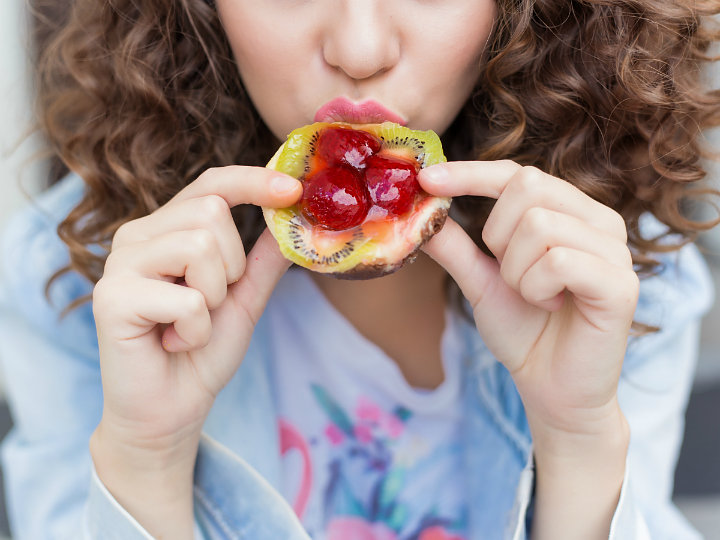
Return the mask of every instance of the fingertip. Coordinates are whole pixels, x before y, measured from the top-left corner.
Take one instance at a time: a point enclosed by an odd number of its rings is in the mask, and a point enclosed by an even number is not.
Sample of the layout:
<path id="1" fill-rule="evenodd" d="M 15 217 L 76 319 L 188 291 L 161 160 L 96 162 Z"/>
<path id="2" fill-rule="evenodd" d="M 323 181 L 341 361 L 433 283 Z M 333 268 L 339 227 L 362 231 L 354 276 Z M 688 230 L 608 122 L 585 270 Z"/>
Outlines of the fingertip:
<path id="1" fill-rule="evenodd" d="M 186 352 L 192 350 L 192 347 L 184 340 L 180 337 L 173 325 L 170 325 L 163 331 L 161 339 L 162 346 L 165 351 L 172 353 Z"/>
<path id="2" fill-rule="evenodd" d="M 288 175 L 276 175 L 270 182 L 270 189 L 274 196 L 282 203 L 292 204 L 294 202 L 299 198 L 302 193 L 302 183 L 295 178 Z"/>
<path id="3" fill-rule="evenodd" d="M 225 262 L 226 278 L 226 282 L 228 286 L 233 284 L 240 280 L 245 271 L 246 265 L 246 259 L 243 252 L 242 257 L 238 257 L 238 259 L 231 267 Z"/>
<path id="4" fill-rule="evenodd" d="M 565 301 L 565 291 L 559 293 L 554 297 L 548 300 L 543 301 L 538 303 L 538 307 L 547 311 L 552 312 L 556 312 L 560 310 L 563 306 Z"/>
<path id="5" fill-rule="evenodd" d="M 440 163 L 420 170 L 418 174 L 418 180 L 422 188 L 429 193 L 435 195 L 442 195 L 446 194 L 446 189 L 450 175 L 444 163 Z"/>

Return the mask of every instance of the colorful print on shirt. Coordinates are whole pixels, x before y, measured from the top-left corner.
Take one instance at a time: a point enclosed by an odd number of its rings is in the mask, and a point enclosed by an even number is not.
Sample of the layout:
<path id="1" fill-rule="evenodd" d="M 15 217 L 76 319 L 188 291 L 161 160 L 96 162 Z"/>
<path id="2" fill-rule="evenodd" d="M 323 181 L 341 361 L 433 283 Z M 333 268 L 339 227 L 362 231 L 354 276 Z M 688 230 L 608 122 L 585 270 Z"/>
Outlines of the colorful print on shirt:
<path id="1" fill-rule="evenodd" d="M 414 413 L 407 408 L 397 405 L 385 410 L 364 394 L 357 397 L 351 411 L 346 410 L 322 385 L 310 384 L 310 391 L 322 418 L 314 433 L 306 438 L 288 419 L 280 419 L 281 450 L 284 454 L 292 450 L 299 451 L 302 463 L 294 509 L 302 521 L 311 496 L 320 496 L 324 531 L 307 531 L 315 538 L 330 540 L 462 540 L 468 523 L 464 505 L 453 504 L 442 491 L 456 492 L 459 488 L 452 480 L 458 480 L 459 446 L 455 440 L 432 441 L 423 433 L 414 433 Z M 324 485 L 313 485 L 319 480 Z"/>

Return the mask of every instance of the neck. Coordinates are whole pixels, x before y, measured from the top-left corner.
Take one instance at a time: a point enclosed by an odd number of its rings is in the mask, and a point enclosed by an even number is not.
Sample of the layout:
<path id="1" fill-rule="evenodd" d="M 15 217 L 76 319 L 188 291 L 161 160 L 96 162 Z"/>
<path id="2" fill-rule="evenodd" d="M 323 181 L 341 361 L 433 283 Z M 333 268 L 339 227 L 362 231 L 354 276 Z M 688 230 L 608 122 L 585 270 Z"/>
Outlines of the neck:
<path id="1" fill-rule="evenodd" d="M 444 379 L 440 350 L 440 343 L 445 321 L 445 271 L 422 252 L 415 262 L 388 276 L 372 280 L 360 281 L 340 280 L 319 274 L 311 274 L 314 281 L 332 305 L 365 337 L 382 349 L 397 365 L 410 385 L 419 388 L 431 389 L 437 387 Z"/>

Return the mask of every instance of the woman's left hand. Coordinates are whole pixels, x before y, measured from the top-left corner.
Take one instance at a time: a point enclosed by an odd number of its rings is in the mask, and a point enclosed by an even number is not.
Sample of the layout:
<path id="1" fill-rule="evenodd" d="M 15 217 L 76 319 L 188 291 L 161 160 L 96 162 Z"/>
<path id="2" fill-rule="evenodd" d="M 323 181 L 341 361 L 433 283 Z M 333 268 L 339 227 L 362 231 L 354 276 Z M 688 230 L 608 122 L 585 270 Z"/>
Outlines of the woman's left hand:
<path id="1" fill-rule="evenodd" d="M 587 434 L 601 431 L 620 416 L 617 404 L 617 386 L 638 296 L 638 279 L 633 269 L 624 220 L 616 212 L 599 203 L 569 183 L 530 167 L 523 167 L 511 161 L 488 162 L 451 162 L 424 169 L 418 177 L 423 188 L 431 194 L 445 196 L 474 195 L 498 199 L 483 229 L 483 240 L 496 259 L 486 256 L 456 222 L 449 219 L 444 227 L 423 249 L 451 274 L 472 306 L 476 325 L 489 350 L 508 368 L 522 397 L 534 437 L 548 433 Z"/>
<path id="2" fill-rule="evenodd" d="M 640 285 L 628 250 L 625 222 L 618 214 L 568 183 L 531 167 L 523 167 L 511 161 L 489 162 L 453 162 L 424 169 L 419 176 L 420 184 L 431 194 L 448 196 L 471 195 L 497 198 L 483 230 L 483 240 L 496 259 L 486 256 L 458 224 L 449 219 L 442 230 L 429 241 L 424 250 L 451 274 L 471 304 L 477 328 L 489 349 L 512 375 L 524 405 L 533 440 L 535 471 L 535 508 L 531 533 L 534 539 L 607 538 L 623 481 L 629 436 L 627 424 L 618 404 L 617 387 Z"/>

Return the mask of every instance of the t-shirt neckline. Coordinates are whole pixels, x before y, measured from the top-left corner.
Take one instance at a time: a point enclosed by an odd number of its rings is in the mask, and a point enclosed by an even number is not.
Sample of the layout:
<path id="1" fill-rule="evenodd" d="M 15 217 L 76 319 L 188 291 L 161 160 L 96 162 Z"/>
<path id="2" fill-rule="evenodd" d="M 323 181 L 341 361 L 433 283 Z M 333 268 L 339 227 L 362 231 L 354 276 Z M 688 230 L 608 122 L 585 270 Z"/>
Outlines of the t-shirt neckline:
<path id="1" fill-rule="evenodd" d="M 281 296 L 290 302 L 283 302 L 285 308 L 299 326 L 309 332 L 322 328 L 328 336 L 328 354 L 318 355 L 317 362 L 335 362 L 327 368 L 338 369 L 337 361 L 342 361 L 344 366 L 362 376 L 372 378 L 375 384 L 394 395 L 399 404 L 417 412 L 428 413 L 443 411 L 459 401 L 462 361 L 462 349 L 457 318 L 458 314 L 449 307 L 445 308 L 445 326 L 441 340 L 441 355 L 445 377 L 442 383 L 435 389 L 423 389 L 412 387 L 404 377 L 396 363 L 379 347 L 360 333 L 327 299 L 305 269 L 291 269 L 276 287 Z M 346 354 L 349 349 L 354 354 Z"/>

